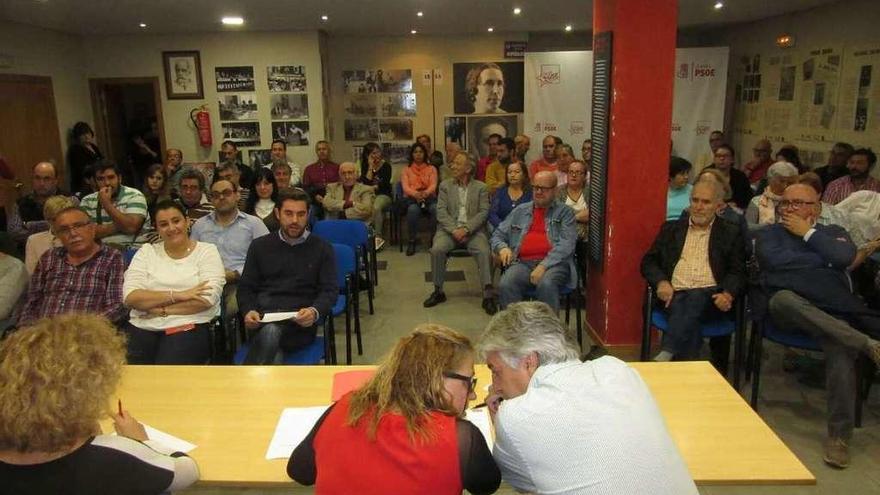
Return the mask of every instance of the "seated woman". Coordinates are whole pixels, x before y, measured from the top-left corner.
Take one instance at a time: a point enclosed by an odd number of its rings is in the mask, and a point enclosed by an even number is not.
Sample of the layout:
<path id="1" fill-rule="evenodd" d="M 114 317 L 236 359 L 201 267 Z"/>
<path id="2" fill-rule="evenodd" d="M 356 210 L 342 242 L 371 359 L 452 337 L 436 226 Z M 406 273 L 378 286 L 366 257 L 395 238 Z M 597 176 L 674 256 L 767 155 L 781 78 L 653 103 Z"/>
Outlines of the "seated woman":
<path id="1" fill-rule="evenodd" d="M 670 160 L 669 173 L 669 183 L 667 197 L 667 210 L 666 221 L 679 219 L 683 211 L 689 207 L 691 191 L 693 186 L 688 182 L 692 166 L 687 160 L 674 158 Z"/>
<path id="2" fill-rule="evenodd" d="M 391 185 L 392 167 L 383 157 L 381 147 L 373 142 L 365 143 L 360 160 L 361 175 L 359 180 L 364 184 L 373 187 L 375 195 L 373 206 L 373 216 L 372 221 L 375 234 L 376 250 L 381 249 L 385 243 L 383 238 L 384 216 L 386 211 L 390 209 L 392 202 L 392 189 Z"/>
<path id="3" fill-rule="evenodd" d="M 400 340 L 379 366 L 374 377 L 360 389 L 345 395 L 325 412 L 308 435 L 292 454 L 287 469 L 291 478 L 304 485 L 316 484 L 317 493 L 333 494 L 358 493 L 362 495 L 377 494 L 461 494 L 464 488 L 474 494 L 493 494 L 500 485 L 500 473 L 480 432 L 474 425 L 462 418 L 468 402 L 475 398 L 474 350 L 468 338 L 441 325 L 423 324 Z"/>
<path id="4" fill-rule="evenodd" d="M 137 252 L 124 276 L 123 290 L 124 304 L 132 309 L 129 322 L 123 328 L 128 337 L 128 360 L 130 364 L 206 364 L 211 354 L 210 321 L 220 314 L 219 301 L 225 281 L 225 271 L 217 248 L 212 244 L 194 241 L 189 238 L 188 223 L 181 206 L 175 201 L 164 201 L 156 205 L 155 226 L 163 242 L 156 244 L 146 244 Z"/>
<path id="5" fill-rule="evenodd" d="M 508 165 L 506 173 L 506 185 L 497 190 L 491 201 L 488 217 L 488 226 L 490 233 L 500 224 L 515 207 L 521 204 L 532 200 L 532 191 L 530 186 L 528 174 L 521 162 L 513 162 Z"/>
<path id="6" fill-rule="evenodd" d="M 279 229 L 279 223 L 277 218 L 274 213 L 278 196 L 277 180 L 271 168 L 261 167 L 255 171 L 255 183 L 254 188 L 255 194 L 250 194 L 245 205 L 244 213 L 254 215 L 261 219 L 271 233 Z"/>
<path id="7" fill-rule="evenodd" d="M 125 410 L 110 412 L 117 435 L 101 434 L 98 421 L 108 416 L 108 405 L 115 396 L 125 360 L 125 340 L 107 320 L 97 316 L 78 314 L 45 319 L 12 334 L 0 346 L 0 423 L 0 477 L 4 486 L 3 493 L 30 494 L 120 494 L 125 493 L 156 494 L 184 489 L 199 479 L 198 467 L 193 459 L 149 439 L 143 426 Z"/>
<path id="8" fill-rule="evenodd" d="M 577 241 L 575 247 L 575 260 L 578 265 L 578 273 L 583 277 L 586 271 L 587 241 L 589 214 L 588 201 L 586 185 L 588 173 L 586 163 L 579 161 L 572 161 L 567 167 L 568 182 L 557 189 L 557 200 L 574 209 L 577 233 Z"/>
<path id="9" fill-rule="evenodd" d="M 427 152 L 426 148 L 421 143 L 414 143 L 410 150 L 410 165 L 404 169 L 401 178 L 401 184 L 404 196 L 403 200 L 406 207 L 406 213 L 409 241 L 406 256 L 412 256 L 415 252 L 418 218 L 423 214 L 429 214 L 432 218 L 436 217 L 437 185 L 438 187 L 437 169 L 430 164 L 426 162 Z"/>
<path id="10" fill-rule="evenodd" d="M 750 228 L 755 228 L 765 225 L 776 223 L 776 212 L 778 204 L 787 186 L 795 182 L 798 175 L 798 170 L 793 164 L 785 162 L 776 162 L 768 168 L 766 175 L 767 181 L 767 186 L 761 194 L 753 197 L 746 211 L 745 216 Z"/>
<path id="11" fill-rule="evenodd" d="M 152 213 L 156 204 L 164 200 L 171 199 L 169 187 L 164 165 L 160 163 L 156 163 L 149 166 L 146 172 L 143 190 L 144 195 L 147 201 L 148 211 Z"/>
<path id="12" fill-rule="evenodd" d="M 44 253 L 55 247 L 61 247 L 61 243 L 53 233 L 53 223 L 57 213 L 65 209 L 76 205 L 73 199 L 69 197 L 59 195 L 48 198 L 44 204 L 43 209 L 43 214 L 50 227 L 48 231 L 39 232 L 28 236 L 25 251 L 25 265 L 29 275 L 33 275 L 39 261 Z"/>

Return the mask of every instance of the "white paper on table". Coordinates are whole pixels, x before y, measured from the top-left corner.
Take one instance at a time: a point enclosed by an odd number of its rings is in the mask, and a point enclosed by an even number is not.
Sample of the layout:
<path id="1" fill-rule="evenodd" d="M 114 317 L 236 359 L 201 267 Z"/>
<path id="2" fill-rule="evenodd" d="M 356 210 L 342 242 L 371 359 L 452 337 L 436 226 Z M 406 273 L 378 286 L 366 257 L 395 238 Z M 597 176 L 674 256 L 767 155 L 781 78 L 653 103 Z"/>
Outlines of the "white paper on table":
<path id="1" fill-rule="evenodd" d="M 197 446 L 179 438 L 154 428 L 148 425 L 144 424 L 143 425 L 149 440 L 157 442 L 168 448 L 184 453 L 188 453 L 197 447 Z"/>
<path id="2" fill-rule="evenodd" d="M 266 459 L 288 459 L 294 450 L 305 438 L 330 405 L 325 406 L 285 408 L 282 412 L 266 454 Z"/>
<path id="3" fill-rule="evenodd" d="M 490 451 L 492 451 L 494 443 L 491 425 L 491 420 L 489 414 L 488 407 L 484 407 L 477 409 L 468 409 L 466 412 L 465 419 L 469 421 L 477 427 L 483 435 Z"/>
<path id="4" fill-rule="evenodd" d="M 293 312 L 283 312 L 265 313 L 261 318 L 260 322 L 265 323 L 269 323 L 288 320 L 292 319 L 297 317 L 298 313 L 297 310 Z"/>

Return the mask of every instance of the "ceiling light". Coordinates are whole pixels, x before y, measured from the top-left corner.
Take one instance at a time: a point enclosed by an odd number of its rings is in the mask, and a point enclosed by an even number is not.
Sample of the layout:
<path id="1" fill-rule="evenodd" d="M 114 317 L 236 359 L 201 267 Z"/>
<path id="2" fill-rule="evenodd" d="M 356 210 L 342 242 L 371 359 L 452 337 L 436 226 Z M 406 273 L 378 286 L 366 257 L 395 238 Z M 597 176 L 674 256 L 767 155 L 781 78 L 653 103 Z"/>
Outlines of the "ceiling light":
<path id="1" fill-rule="evenodd" d="M 571 32 L 573 29 L 572 25 L 568 24 L 570 25 L 566 25 L 564 29 L 567 32 Z"/>
<path id="2" fill-rule="evenodd" d="M 723 2 L 719 1 L 718 1 L 714 4 L 714 8 L 715 10 L 719 10 L 723 8 L 724 6 Z"/>
<path id="3" fill-rule="evenodd" d="M 241 25 L 244 23 L 244 19 L 241 17 L 223 17 L 221 21 L 224 25 Z"/>
<path id="4" fill-rule="evenodd" d="M 516 15 L 517 15 L 521 14 L 522 10 L 521 8 L 517 7 L 516 6 L 513 10 L 513 14 Z"/>
<path id="5" fill-rule="evenodd" d="M 147 24 L 142 22 L 142 23 L 139 24 L 139 27 L 142 28 L 146 28 L 147 26 Z"/>
<path id="6" fill-rule="evenodd" d="M 489 27 L 488 29 L 487 27 L 487 31 L 491 33 L 492 32 L 494 32 L 494 27 Z"/>
<path id="7" fill-rule="evenodd" d="M 322 21 L 328 21 L 329 19 L 330 18 L 326 15 L 322 15 L 321 18 Z"/>
<path id="8" fill-rule="evenodd" d="M 411 30 L 411 34 L 417 34 L 417 30 L 413 29 Z"/>
<path id="9" fill-rule="evenodd" d="M 424 15 L 422 11 L 418 11 L 416 15 L 419 17 L 423 17 L 423 15 Z"/>

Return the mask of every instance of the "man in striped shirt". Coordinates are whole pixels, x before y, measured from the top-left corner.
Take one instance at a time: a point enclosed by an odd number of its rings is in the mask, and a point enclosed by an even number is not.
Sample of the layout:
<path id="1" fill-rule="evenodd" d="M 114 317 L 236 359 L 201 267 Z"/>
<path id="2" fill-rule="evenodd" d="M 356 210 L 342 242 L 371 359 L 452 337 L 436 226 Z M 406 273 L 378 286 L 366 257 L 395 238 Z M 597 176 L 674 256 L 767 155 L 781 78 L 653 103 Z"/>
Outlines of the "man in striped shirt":
<path id="1" fill-rule="evenodd" d="M 121 175 L 118 167 L 113 161 L 105 160 L 94 164 L 94 176 L 99 190 L 83 198 L 81 205 L 96 225 L 95 236 L 106 244 L 129 245 L 137 243 L 138 236 L 148 219 L 147 202 L 143 194 L 138 190 L 121 184 Z"/>
<path id="2" fill-rule="evenodd" d="M 18 319 L 18 326 L 25 326 L 42 318 L 71 313 L 89 313 L 101 315 L 112 321 L 118 321 L 124 314 L 122 299 L 122 289 L 124 266 L 121 254 L 118 250 L 97 243 L 95 239 L 98 228 L 83 209 L 78 207 L 70 207 L 60 211 L 55 218 L 53 232 L 63 245 L 48 251 L 42 256 L 30 281 L 27 298 Z"/>
<path id="3" fill-rule="evenodd" d="M 850 156 L 847 163 L 848 175 L 835 179 L 828 184 L 822 199 L 825 202 L 834 205 L 842 201 L 855 192 L 865 190 L 880 192 L 880 182 L 869 175 L 877 160 L 876 154 L 870 149 L 862 148 L 854 151 Z"/>

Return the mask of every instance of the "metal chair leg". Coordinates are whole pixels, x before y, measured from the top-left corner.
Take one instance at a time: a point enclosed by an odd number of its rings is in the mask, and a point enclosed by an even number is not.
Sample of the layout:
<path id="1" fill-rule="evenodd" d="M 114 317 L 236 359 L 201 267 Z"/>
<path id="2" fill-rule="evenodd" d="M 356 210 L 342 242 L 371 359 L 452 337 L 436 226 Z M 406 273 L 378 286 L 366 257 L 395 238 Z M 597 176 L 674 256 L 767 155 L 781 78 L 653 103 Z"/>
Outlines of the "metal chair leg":
<path id="1" fill-rule="evenodd" d="M 734 372 L 733 383 L 734 389 L 739 393 L 740 384 L 744 342 L 745 324 L 744 319 L 745 305 L 742 301 L 736 308 L 736 322 L 734 340 L 734 359 L 733 374 Z"/>
<path id="2" fill-rule="evenodd" d="M 752 408 L 756 413 L 758 410 L 758 398 L 762 360 L 762 350 L 763 330 L 761 322 L 754 325 L 753 331 L 754 347 L 752 369 L 753 367 L 752 387 L 750 403 Z"/>
<path id="3" fill-rule="evenodd" d="M 642 338 L 640 356 L 640 361 L 648 361 L 650 349 L 650 332 L 651 324 L 653 289 L 648 285 L 646 292 L 646 298 L 644 304 L 643 324 L 642 333 Z"/>

